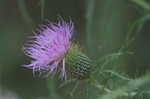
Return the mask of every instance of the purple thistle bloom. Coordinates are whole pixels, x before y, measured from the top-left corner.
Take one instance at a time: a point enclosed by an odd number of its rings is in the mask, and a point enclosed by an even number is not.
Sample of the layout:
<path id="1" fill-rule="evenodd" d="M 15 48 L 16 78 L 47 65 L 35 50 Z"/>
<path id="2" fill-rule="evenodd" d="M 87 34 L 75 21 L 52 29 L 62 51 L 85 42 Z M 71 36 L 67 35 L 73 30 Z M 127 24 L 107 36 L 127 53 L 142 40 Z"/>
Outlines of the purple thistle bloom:
<path id="1" fill-rule="evenodd" d="M 38 32 L 40 33 L 36 33 L 34 34 L 36 35 L 32 36 L 33 40 L 30 40 L 28 44 L 23 48 L 23 50 L 28 57 L 32 58 L 31 63 L 27 65 L 23 65 L 26 67 L 33 70 L 33 73 L 37 71 L 41 73 L 42 72 L 46 72 L 47 75 L 49 75 L 58 69 L 59 66 L 61 74 L 61 75 L 59 76 L 64 77 L 66 76 L 65 67 L 65 58 L 64 58 L 68 51 L 71 45 L 71 40 L 73 33 L 74 26 L 72 22 L 71 21 L 68 23 L 62 20 L 56 23 L 49 22 L 45 27 L 41 27 L 41 28 Z"/>

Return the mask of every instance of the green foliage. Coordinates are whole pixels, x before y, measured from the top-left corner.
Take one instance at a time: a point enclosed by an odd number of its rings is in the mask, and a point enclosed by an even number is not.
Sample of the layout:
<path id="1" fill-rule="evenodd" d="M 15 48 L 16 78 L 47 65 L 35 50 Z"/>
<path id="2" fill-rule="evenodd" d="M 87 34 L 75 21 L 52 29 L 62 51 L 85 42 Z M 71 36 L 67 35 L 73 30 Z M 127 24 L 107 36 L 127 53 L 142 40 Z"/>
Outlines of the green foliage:
<path id="1" fill-rule="evenodd" d="M 146 10 L 150 10 L 150 5 L 147 1 L 146 3 L 146 0 L 131 0 L 129 1 L 133 2 L 139 6 L 145 9 Z"/>
<path id="2" fill-rule="evenodd" d="M 145 75 L 144 76 L 130 81 L 125 85 L 121 86 L 114 90 L 109 92 L 109 93 L 106 94 L 99 97 L 101 98 L 98 99 L 119 99 L 119 97 L 123 99 L 124 96 L 125 99 L 129 99 L 128 98 L 136 96 L 137 94 L 141 94 L 143 91 L 143 90 L 139 88 L 150 82 L 150 75 L 148 74 L 147 74 Z"/>

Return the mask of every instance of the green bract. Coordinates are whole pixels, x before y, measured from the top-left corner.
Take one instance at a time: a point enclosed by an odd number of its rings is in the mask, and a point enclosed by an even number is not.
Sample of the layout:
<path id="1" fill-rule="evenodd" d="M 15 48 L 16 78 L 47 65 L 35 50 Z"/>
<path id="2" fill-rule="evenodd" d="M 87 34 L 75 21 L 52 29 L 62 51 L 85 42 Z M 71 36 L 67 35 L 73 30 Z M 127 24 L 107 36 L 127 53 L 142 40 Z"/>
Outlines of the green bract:
<path id="1" fill-rule="evenodd" d="M 70 48 L 66 57 L 65 56 L 66 62 L 66 64 L 67 70 L 71 78 L 84 79 L 88 78 L 89 77 L 92 64 L 92 62 L 86 55 L 82 53 L 77 45 L 73 44 L 72 44 Z"/>

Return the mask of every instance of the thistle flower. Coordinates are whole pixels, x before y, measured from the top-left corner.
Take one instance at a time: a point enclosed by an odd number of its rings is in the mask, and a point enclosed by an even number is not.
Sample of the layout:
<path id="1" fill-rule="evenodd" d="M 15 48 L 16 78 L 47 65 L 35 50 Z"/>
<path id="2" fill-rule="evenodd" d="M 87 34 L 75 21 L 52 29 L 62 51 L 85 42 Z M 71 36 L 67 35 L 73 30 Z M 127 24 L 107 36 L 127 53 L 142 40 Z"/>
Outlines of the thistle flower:
<path id="1" fill-rule="evenodd" d="M 46 24 L 46 27 L 41 27 L 40 31 L 39 29 L 39 34 L 36 33 L 33 37 L 32 35 L 33 40 L 30 40 L 29 42 L 23 49 L 26 55 L 32 58 L 31 63 L 27 65 L 23 65 L 26 67 L 33 70 L 33 73 L 37 71 L 40 72 L 45 72 L 49 75 L 58 69 L 58 67 L 60 67 L 61 75 L 61 77 L 65 77 L 65 60 L 64 58 L 66 54 L 69 49 L 71 44 L 71 40 L 73 33 L 74 26 L 72 22 L 71 21 L 68 23 L 64 21 L 60 21 L 56 23 L 49 22 L 47 26 Z"/>
<path id="2" fill-rule="evenodd" d="M 68 23 L 64 21 L 58 21 L 60 22 L 56 23 L 49 22 L 49 24 L 39 30 L 39 34 L 37 33 L 36 32 L 34 36 L 32 36 L 33 39 L 29 41 L 29 42 L 23 49 L 26 55 L 32 58 L 31 63 L 27 65 L 23 65 L 26 67 L 33 70 L 33 74 L 34 72 L 45 73 L 46 73 L 46 77 L 47 76 L 57 71 L 61 73 L 60 74 L 61 77 L 66 79 L 66 73 L 72 77 L 76 78 L 81 79 L 87 78 L 89 75 L 90 69 L 92 65 L 92 63 L 90 59 L 84 54 L 82 53 L 77 45 L 71 42 L 71 40 L 74 30 L 73 32 L 74 28 L 73 22 L 69 21 L 71 22 Z"/>

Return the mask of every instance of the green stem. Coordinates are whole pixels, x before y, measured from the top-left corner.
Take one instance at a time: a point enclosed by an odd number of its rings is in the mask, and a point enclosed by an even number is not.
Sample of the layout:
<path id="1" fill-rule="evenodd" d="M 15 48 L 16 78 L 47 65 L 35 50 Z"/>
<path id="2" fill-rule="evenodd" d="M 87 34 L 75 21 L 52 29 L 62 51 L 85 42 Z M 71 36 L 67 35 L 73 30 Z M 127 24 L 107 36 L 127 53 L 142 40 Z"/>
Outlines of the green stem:
<path id="1" fill-rule="evenodd" d="M 60 99 L 59 95 L 56 93 L 55 84 L 54 79 L 52 78 L 48 78 L 47 80 L 47 84 L 49 93 L 49 97 L 53 99 Z"/>

